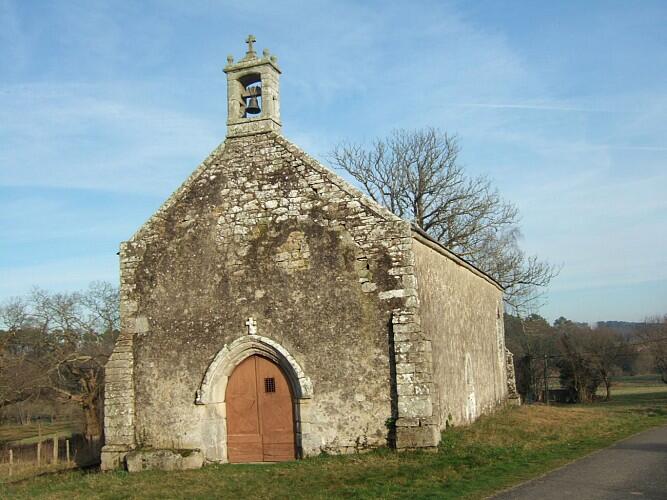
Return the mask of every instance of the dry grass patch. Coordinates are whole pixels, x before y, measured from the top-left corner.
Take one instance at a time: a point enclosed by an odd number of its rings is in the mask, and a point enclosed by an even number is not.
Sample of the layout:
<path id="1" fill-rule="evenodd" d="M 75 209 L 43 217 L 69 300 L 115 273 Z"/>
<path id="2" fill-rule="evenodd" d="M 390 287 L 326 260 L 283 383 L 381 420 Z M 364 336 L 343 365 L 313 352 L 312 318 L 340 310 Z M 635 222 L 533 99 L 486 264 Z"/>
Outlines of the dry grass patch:
<path id="1" fill-rule="evenodd" d="M 538 448 L 544 445 L 544 441 L 561 440 L 576 436 L 587 428 L 600 425 L 601 419 L 605 421 L 605 413 L 589 408 L 561 406 L 532 405 L 506 409 L 495 414 L 483 417 L 473 426 L 462 430 L 468 442 L 475 443 L 482 443 L 494 446 L 510 446 L 520 444 L 527 448 Z"/>

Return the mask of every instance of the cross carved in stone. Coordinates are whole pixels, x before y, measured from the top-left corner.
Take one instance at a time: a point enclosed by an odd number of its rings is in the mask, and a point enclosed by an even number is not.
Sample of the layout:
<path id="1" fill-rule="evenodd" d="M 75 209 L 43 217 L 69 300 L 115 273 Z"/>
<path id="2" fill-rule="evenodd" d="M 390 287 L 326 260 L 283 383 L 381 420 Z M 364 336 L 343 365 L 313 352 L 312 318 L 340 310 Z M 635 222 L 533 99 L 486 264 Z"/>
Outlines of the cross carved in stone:
<path id="1" fill-rule="evenodd" d="M 257 325 L 255 321 L 251 316 L 245 323 L 248 329 L 248 335 L 255 335 L 257 332 Z"/>
<path id="2" fill-rule="evenodd" d="M 252 44 L 256 42 L 256 37 L 255 39 L 254 35 L 250 34 L 246 40 L 247 45 L 248 43 L 248 48 L 247 55 L 255 55 L 255 52 Z"/>

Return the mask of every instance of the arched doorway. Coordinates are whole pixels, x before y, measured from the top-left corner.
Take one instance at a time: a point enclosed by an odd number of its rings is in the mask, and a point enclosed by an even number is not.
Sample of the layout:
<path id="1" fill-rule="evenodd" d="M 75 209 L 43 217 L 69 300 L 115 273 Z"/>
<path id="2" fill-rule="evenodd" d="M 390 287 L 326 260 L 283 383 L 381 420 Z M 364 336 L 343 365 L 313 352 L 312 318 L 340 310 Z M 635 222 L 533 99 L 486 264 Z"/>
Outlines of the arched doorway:
<path id="1" fill-rule="evenodd" d="M 229 378 L 226 389 L 227 437 L 227 453 L 230 462 L 240 462 L 281 461 L 295 459 L 294 404 L 292 391 L 289 381 L 279 366 L 263 356 L 251 355 L 238 364 Z"/>

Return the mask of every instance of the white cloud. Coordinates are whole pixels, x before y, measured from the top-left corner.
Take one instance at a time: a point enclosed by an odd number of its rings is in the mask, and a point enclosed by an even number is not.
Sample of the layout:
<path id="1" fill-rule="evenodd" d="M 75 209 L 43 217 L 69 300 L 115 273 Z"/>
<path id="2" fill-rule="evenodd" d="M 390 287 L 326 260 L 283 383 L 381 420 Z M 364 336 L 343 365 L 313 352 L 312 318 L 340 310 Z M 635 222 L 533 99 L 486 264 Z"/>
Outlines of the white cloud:
<path id="1" fill-rule="evenodd" d="M 0 151 L 0 185 L 32 185 L 112 190 L 130 192 L 160 193 L 174 188 L 221 139 L 218 132 L 220 125 L 184 112 L 141 102 L 141 95 L 123 99 L 112 96 L 119 90 L 112 85 L 55 84 L 5 87 L 0 90 L 0 136 L 8 146 Z M 160 92 L 159 84 L 153 91 Z"/>

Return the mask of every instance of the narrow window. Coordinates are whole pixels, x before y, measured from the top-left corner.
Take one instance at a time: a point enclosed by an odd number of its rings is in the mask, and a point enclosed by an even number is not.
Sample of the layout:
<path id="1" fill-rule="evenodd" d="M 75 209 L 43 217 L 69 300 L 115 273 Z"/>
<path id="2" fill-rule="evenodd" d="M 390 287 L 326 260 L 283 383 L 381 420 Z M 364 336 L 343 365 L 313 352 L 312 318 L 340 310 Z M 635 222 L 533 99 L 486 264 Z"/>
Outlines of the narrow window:
<path id="1" fill-rule="evenodd" d="M 265 378 L 264 380 L 264 384 L 265 392 L 268 393 L 274 393 L 275 391 L 275 379 L 273 378 Z"/>

